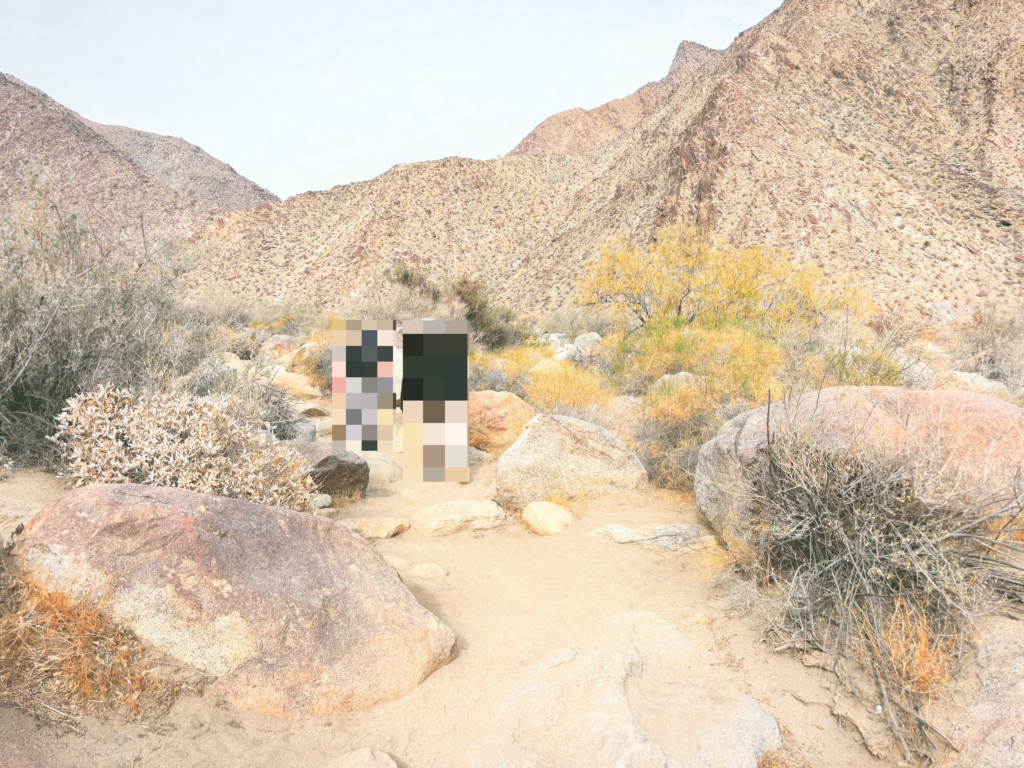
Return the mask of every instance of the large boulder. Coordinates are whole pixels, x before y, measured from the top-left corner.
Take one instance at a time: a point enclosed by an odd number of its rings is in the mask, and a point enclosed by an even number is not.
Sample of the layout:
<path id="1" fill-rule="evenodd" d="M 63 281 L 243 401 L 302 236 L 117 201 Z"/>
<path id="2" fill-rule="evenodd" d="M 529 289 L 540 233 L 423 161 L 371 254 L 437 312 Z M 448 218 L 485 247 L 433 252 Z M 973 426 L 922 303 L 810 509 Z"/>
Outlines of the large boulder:
<path id="1" fill-rule="evenodd" d="M 767 406 L 743 412 L 724 425 L 717 436 L 700 448 L 695 475 L 695 489 L 698 508 L 711 525 L 726 541 L 745 542 L 752 505 L 746 492 L 762 467 L 769 437 L 783 430 L 794 430 L 822 451 L 842 455 L 851 450 L 864 457 L 914 466 L 927 481 L 922 487 L 922 499 L 927 502 L 953 497 L 974 500 L 1005 493 L 1012 488 L 1024 461 L 1024 409 L 987 395 L 957 390 L 912 391 L 893 387 L 834 387 L 772 405 L 770 419 Z"/>
<path id="2" fill-rule="evenodd" d="M 530 405 L 513 393 L 488 390 L 479 392 L 470 392 L 468 399 L 468 441 L 470 446 L 495 454 L 499 454 L 515 442 L 521 434 L 525 424 L 536 415 L 536 410 Z"/>
<path id="3" fill-rule="evenodd" d="M 538 415 L 525 425 L 523 435 L 503 453 L 496 463 L 495 484 L 496 500 L 506 511 L 520 512 L 531 502 L 548 500 L 552 498 L 570 498 L 634 490 L 644 487 L 647 481 L 647 473 L 637 456 L 629 450 L 608 430 L 573 417 L 552 415 Z"/>
<path id="4" fill-rule="evenodd" d="M 31 521 L 17 543 L 21 573 L 61 591 L 93 594 L 104 599 L 103 609 L 145 641 L 196 669 L 220 677 L 215 687 L 235 706 L 284 717 L 326 716 L 364 709 L 406 694 L 449 659 L 455 638 L 451 630 L 416 601 L 394 570 L 369 544 L 344 526 L 307 514 L 174 488 L 126 484 L 90 486 L 73 491 L 45 507 Z"/>
<path id="5" fill-rule="evenodd" d="M 319 442 L 311 443 L 295 441 L 282 441 L 297 451 L 305 458 L 308 471 L 320 491 L 334 498 L 360 496 L 365 494 L 370 478 L 370 468 L 367 460 L 357 453 L 340 448 L 334 448 L 332 442 Z"/>

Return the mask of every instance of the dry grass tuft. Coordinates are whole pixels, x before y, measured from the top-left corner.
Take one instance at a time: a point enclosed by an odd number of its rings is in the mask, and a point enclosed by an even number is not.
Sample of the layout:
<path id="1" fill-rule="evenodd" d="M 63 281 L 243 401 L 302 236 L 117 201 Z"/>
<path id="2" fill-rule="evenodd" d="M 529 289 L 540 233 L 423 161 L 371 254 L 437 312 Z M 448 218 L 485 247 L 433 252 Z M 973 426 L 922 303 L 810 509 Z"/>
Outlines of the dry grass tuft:
<path id="1" fill-rule="evenodd" d="M 1024 602 L 1024 550 L 1012 539 L 1024 526 L 1024 509 L 1015 497 L 966 500 L 964 496 L 924 499 L 924 489 L 935 487 L 919 468 L 894 460 L 847 453 L 837 455 L 817 448 L 813 437 L 785 427 L 773 436 L 762 472 L 754 481 L 750 572 L 768 591 L 777 610 L 774 631 L 784 643 L 824 651 L 836 666 L 844 659 L 862 664 L 870 674 L 893 741 L 906 760 L 931 757 L 944 739 L 926 719 L 926 703 L 955 677 L 969 629 L 982 614 L 1000 606 Z"/>
<path id="2" fill-rule="evenodd" d="M 571 415 L 604 406 L 611 398 L 611 394 L 602 387 L 602 379 L 594 372 L 567 362 L 553 362 L 534 368 L 530 373 L 529 382 L 526 386 L 526 395 L 537 408 L 546 413 L 560 413 L 567 412 Z"/>
<path id="3" fill-rule="evenodd" d="M 111 713 L 129 722 L 164 711 L 187 690 L 201 694 L 202 677 L 198 674 L 186 683 L 158 674 L 160 667 L 146 652 L 139 639 L 102 615 L 103 601 L 88 597 L 78 599 L 35 583 L 14 579 L 0 565 L 0 702 L 20 707 L 46 721 L 72 726 L 85 715 Z"/>
<path id="4" fill-rule="evenodd" d="M 324 335 L 317 335 L 312 340 L 312 346 L 304 346 L 298 349 L 292 357 L 289 366 L 292 371 L 310 376 L 317 387 L 326 395 L 331 394 L 331 374 L 332 350 L 329 337 L 325 338 Z"/>

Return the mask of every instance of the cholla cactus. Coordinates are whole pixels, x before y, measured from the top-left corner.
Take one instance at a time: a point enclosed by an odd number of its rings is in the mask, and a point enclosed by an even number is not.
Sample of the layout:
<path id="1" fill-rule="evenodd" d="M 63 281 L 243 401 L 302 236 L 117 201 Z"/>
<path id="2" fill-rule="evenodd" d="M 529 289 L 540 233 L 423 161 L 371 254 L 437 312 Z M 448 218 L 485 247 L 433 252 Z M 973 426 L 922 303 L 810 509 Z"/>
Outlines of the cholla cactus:
<path id="1" fill-rule="evenodd" d="M 61 450 L 64 462 L 64 476 L 73 478 L 77 485 L 100 483 L 139 483 L 176 487 L 308 512 L 315 489 L 302 457 L 286 445 L 267 443 L 260 433 L 261 424 L 239 421 L 232 397 L 221 395 L 205 396 L 101 389 L 71 398 L 57 420 L 58 431 L 54 438 Z"/>

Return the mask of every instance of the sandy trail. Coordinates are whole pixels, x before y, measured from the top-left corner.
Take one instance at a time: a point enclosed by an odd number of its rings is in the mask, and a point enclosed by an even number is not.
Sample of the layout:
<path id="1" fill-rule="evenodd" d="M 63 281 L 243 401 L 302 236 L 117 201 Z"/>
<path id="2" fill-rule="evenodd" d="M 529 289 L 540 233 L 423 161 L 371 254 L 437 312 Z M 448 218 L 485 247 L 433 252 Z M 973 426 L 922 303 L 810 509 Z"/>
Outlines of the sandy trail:
<path id="1" fill-rule="evenodd" d="M 690 671 L 713 690 L 726 687 L 747 693 L 779 721 L 785 742 L 813 766 L 856 767 L 878 764 L 830 714 L 824 674 L 786 655 L 772 654 L 761 640 L 757 618 L 735 610 L 736 601 L 704 576 L 699 554 L 674 555 L 589 535 L 601 525 L 696 522 L 694 507 L 671 493 L 654 491 L 608 496 L 576 504 L 577 521 L 562 534 L 542 539 L 516 526 L 431 540 L 414 530 L 374 544 L 384 555 L 402 557 L 412 565 L 429 562 L 444 566 L 449 575 L 437 581 L 406 579 L 417 599 L 452 627 L 458 636 L 456 658 L 405 697 L 362 712 L 316 720 L 283 720 L 231 708 L 209 690 L 200 697 L 184 697 L 163 719 L 136 724 L 86 719 L 80 733 L 61 733 L 14 709 L 0 709 L 0 736 L 24 765 L 64 767 L 174 766 L 323 767 L 347 751 L 367 746 L 387 752 L 406 768 L 460 766 L 465 748 L 477 732 L 481 718 L 494 711 L 507 688 L 529 667 L 560 647 L 590 648 L 606 617 L 627 610 L 652 610 L 680 630 L 699 652 L 699 667 Z M 493 464 L 477 468 L 469 485 L 400 482 L 371 486 L 367 499 L 343 507 L 339 517 L 383 515 L 407 517 L 426 505 L 444 500 L 485 498 L 493 477 Z M 0 516 L 6 532 L 63 492 L 62 484 L 43 472 L 19 472 L 0 487 Z M 700 711 L 644 712 L 642 678 L 630 679 L 640 718 L 650 738 L 700 721 Z"/>

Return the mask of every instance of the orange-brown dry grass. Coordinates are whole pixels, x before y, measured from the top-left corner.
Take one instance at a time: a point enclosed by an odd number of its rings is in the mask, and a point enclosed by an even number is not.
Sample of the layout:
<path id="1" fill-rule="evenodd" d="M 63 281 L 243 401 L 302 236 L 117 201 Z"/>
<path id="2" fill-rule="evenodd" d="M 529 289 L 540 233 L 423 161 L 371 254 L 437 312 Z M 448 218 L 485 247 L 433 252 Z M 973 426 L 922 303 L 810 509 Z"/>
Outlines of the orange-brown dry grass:
<path id="1" fill-rule="evenodd" d="M 111 713 L 129 721 L 164 710 L 187 688 L 196 689 L 154 673 L 160 670 L 147 655 L 141 642 L 132 634 L 102 615 L 104 600 L 74 597 L 33 582 L 14 578 L 0 564 L 0 702 L 16 705 L 48 721 L 71 726 L 84 715 Z"/>
<path id="2" fill-rule="evenodd" d="M 901 595 L 897 600 L 887 629 L 884 634 L 885 652 L 891 665 L 893 681 L 904 690 L 919 696 L 931 696 L 937 693 L 949 683 L 952 677 L 954 641 L 937 635 L 930 626 L 926 615 L 913 611 Z M 865 632 L 870 643 L 873 637 L 872 633 Z M 875 653 L 881 650 L 874 646 Z"/>

